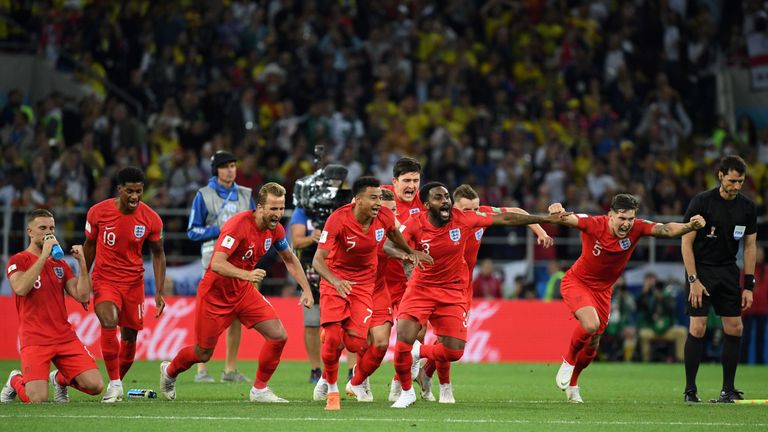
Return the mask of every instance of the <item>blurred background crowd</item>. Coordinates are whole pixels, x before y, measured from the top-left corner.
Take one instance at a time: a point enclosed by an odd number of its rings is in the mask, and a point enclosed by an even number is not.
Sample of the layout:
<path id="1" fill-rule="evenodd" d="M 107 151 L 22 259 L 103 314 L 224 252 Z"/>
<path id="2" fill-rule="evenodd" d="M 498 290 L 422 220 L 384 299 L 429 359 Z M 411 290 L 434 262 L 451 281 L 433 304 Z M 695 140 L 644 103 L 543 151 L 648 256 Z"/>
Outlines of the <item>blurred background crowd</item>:
<path id="1" fill-rule="evenodd" d="M 369 173 L 390 184 L 393 164 L 400 156 L 416 156 L 425 168 L 421 179 L 474 185 L 484 203 L 544 212 L 550 202 L 562 202 L 567 209 L 603 214 L 615 192 L 631 192 L 642 199 L 639 215 L 681 216 L 693 194 L 715 186 L 716 162 L 722 154 L 738 153 L 750 164 L 743 192 L 757 202 L 763 217 L 768 196 L 768 132 L 746 115 L 731 120 L 717 112 L 716 71 L 724 66 L 749 68 L 745 34 L 766 29 L 766 10 L 762 1 L 676 0 L 486 0 L 396 0 L 128 1 L 85 0 L 1 1 L 0 42 L 32 41 L 39 55 L 76 79 L 86 95 L 75 99 L 56 92 L 34 101 L 21 89 L 5 88 L 0 100 L 0 202 L 16 207 L 85 208 L 114 194 L 113 173 L 126 165 L 141 165 L 147 174 L 144 200 L 155 209 L 179 209 L 164 218 L 167 232 L 185 232 L 190 201 L 211 175 L 209 157 L 220 148 L 239 157 L 237 183 L 256 189 L 266 181 L 278 181 L 291 192 L 294 181 L 313 172 L 321 163 L 340 163 L 349 168 L 348 182 Z M 543 281 L 563 270 L 557 260 L 575 259 L 580 249 L 561 247 L 536 251 L 537 260 L 552 261 Z M 196 254 L 198 245 L 180 236 L 165 241 L 168 257 Z M 480 258 L 519 259 L 526 251 L 484 246 Z M 81 239 L 83 214 L 59 221 L 59 229 Z M 514 287 L 515 297 L 542 297 L 542 293 L 519 280 Z M 660 249 L 662 258 L 679 259 L 679 246 Z M 480 297 L 503 296 L 490 280 Z M 509 236 L 522 231 L 499 229 L 486 235 Z M 499 271 L 491 262 L 482 267 L 485 277 Z M 578 236 L 547 227 L 552 236 Z M 764 223 L 757 238 L 767 238 Z"/>

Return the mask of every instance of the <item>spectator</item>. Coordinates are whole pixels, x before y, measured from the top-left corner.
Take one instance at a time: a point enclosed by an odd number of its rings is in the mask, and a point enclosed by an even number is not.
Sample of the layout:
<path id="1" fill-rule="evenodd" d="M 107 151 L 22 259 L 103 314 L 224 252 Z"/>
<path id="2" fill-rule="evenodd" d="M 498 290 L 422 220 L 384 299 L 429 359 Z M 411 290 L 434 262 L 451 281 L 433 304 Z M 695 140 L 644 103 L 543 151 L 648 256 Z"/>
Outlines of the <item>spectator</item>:
<path id="1" fill-rule="evenodd" d="M 681 362 L 683 358 L 687 331 L 685 327 L 677 324 L 677 314 L 676 297 L 672 286 L 666 285 L 657 279 L 656 275 L 649 273 L 644 276 L 642 291 L 638 300 L 638 319 L 639 337 L 641 348 L 642 361 L 648 362 L 652 360 L 651 346 L 652 342 L 657 341 L 673 342 L 675 347 L 674 355 L 675 361 Z"/>
<path id="2" fill-rule="evenodd" d="M 502 285 L 503 279 L 498 271 L 495 271 L 492 260 L 486 258 L 482 261 L 477 275 L 472 278 L 473 297 L 477 299 L 489 300 L 502 298 Z"/>
<path id="3" fill-rule="evenodd" d="M 752 307 L 743 312 L 743 316 L 744 330 L 742 335 L 741 356 L 742 362 L 746 363 L 750 361 L 750 354 L 754 349 L 754 363 L 764 365 L 766 352 L 765 348 L 766 332 L 766 328 L 768 321 L 768 278 L 768 265 L 765 261 L 765 247 L 758 247 L 756 251 L 756 258 L 755 279 L 757 282 L 753 292 L 753 302 Z M 754 333 L 754 343 L 752 339 Z"/>

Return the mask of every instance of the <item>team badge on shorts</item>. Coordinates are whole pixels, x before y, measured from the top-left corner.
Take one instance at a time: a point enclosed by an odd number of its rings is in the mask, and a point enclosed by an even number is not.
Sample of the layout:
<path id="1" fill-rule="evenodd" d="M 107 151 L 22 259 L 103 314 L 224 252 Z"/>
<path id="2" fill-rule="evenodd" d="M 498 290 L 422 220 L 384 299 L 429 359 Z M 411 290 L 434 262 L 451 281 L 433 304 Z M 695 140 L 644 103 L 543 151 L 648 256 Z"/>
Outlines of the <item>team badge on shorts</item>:
<path id="1" fill-rule="evenodd" d="M 484 233 L 484 229 L 480 228 L 482 229 L 478 229 L 475 233 L 475 237 L 477 241 L 481 241 L 482 237 Z"/>
<path id="2" fill-rule="evenodd" d="M 735 225 L 734 231 L 733 235 L 735 240 L 740 240 L 743 236 L 745 232 L 746 226 Z"/>
<path id="3" fill-rule="evenodd" d="M 380 229 L 376 229 L 375 234 L 375 238 L 376 242 L 380 242 L 383 239 L 385 232 L 383 228 L 378 228 Z"/>
<path id="4" fill-rule="evenodd" d="M 134 228 L 134 234 L 136 238 L 141 238 L 144 236 L 146 229 L 147 228 L 143 225 L 135 225 Z"/>
<path id="5" fill-rule="evenodd" d="M 454 228 L 456 229 L 451 229 L 449 232 L 450 239 L 455 242 L 459 241 L 461 238 L 461 232 L 459 228 Z"/>
<path id="6" fill-rule="evenodd" d="M 630 239 L 626 238 L 619 240 L 619 246 L 620 246 L 622 250 L 627 250 L 630 248 L 632 243 Z"/>
<path id="7" fill-rule="evenodd" d="M 55 275 L 60 279 L 62 279 L 64 276 L 64 271 L 63 267 L 59 267 L 57 266 L 53 268 Z"/>
<path id="8" fill-rule="evenodd" d="M 264 250 L 265 252 L 269 250 L 271 248 L 272 242 L 272 238 L 266 238 L 264 242 Z"/>

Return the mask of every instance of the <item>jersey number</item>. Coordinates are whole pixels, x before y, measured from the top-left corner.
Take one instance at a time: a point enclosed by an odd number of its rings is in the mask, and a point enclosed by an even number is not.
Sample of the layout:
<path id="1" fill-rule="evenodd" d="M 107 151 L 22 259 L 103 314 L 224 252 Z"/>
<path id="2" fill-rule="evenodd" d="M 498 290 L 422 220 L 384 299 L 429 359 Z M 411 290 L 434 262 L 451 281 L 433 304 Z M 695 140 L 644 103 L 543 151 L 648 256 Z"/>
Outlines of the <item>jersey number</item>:
<path id="1" fill-rule="evenodd" d="M 346 252 L 348 252 L 353 248 L 355 247 L 356 243 L 355 241 L 347 240 L 346 241 L 349 246 L 346 250 Z"/>
<path id="2" fill-rule="evenodd" d="M 103 234 L 103 243 L 108 245 L 110 246 L 114 246 L 116 241 L 116 237 L 115 233 L 110 231 L 111 232 L 104 231 Z"/>
<path id="3" fill-rule="evenodd" d="M 598 242 L 600 241 L 596 241 L 595 245 L 594 245 L 592 253 L 596 257 L 600 255 L 602 250 L 602 245 Z"/>
<path id="4" fill-rule="evenodd" d="M 33 284 L 34 289 L 40 289 L 41 287 L 41 278 L 39 274 L 36 280 Z"/>
<path id="5" fill-rule="evenodd" d="M 421 245 L 422 248 L 424 252 L 428 255 L 430 255 L 430 244 L 426 242 L 422 242 Z"/>
<path id="6" fill-rule="evenodd" d="M 367 323 L 367 322 L 371 317 L 373 313 L 372 309 L 368 308 L 366 308 L 366 310 L 368 313 L 368 315 L 364 318 L 363 323 L 363 324 Z"/>

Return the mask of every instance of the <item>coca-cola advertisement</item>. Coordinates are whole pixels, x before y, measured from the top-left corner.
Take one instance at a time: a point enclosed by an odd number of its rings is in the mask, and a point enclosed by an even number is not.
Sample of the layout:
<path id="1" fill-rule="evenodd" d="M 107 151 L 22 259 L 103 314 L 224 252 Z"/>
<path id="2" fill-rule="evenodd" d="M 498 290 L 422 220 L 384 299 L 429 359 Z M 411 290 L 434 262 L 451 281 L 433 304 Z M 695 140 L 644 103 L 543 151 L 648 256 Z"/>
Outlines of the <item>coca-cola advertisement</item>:
<path id="1" fill-rule="evenodd" d="M 576 322 L 562 302 L 545 302 L 533 300 L 515 301 L 477 301 L 472 306 L 468 322 L 468 338 L 462 362 L 559 362 L 567 345 Z M 167 305 L 164 312 L 159 318 L 155 318 L 154 298 L 147 298 L 145 305 L 146 314 L 143 330 L 139 333 L 136 359 L 161 360 L 171 359 L 183 347 L 194 343 L 195 297 L 171 297 L 166 299 Z M 303 320 L 298 298 L 285 297 L 270 299 L 290 336 L 281 358 L 288 360 L 307 360 L 303 340 Z M 87 312 L 71 298 L 67 298 L 69 319 L 84 345 L 99 358 L 101 351 L 99 344 L 100 324 L 91 307 Z M 19 359 L 17 330 L 18 320 L 13 296 L 0 298 L 0 310 L 5 321 L 4 331 L 0 337 L 0 359 Z M 256 361 L 263 338 L 255 331 L 244 331 L 238 358 Z M 213 359 L 224 359 L 224 338 L 222 337 L 214 353 Z M 389 351 L 385 359 L 392 360 L 396 334 L 393 330 Z M 427 343 L 434 341 L 434 335 L 428 332 Z"/>

